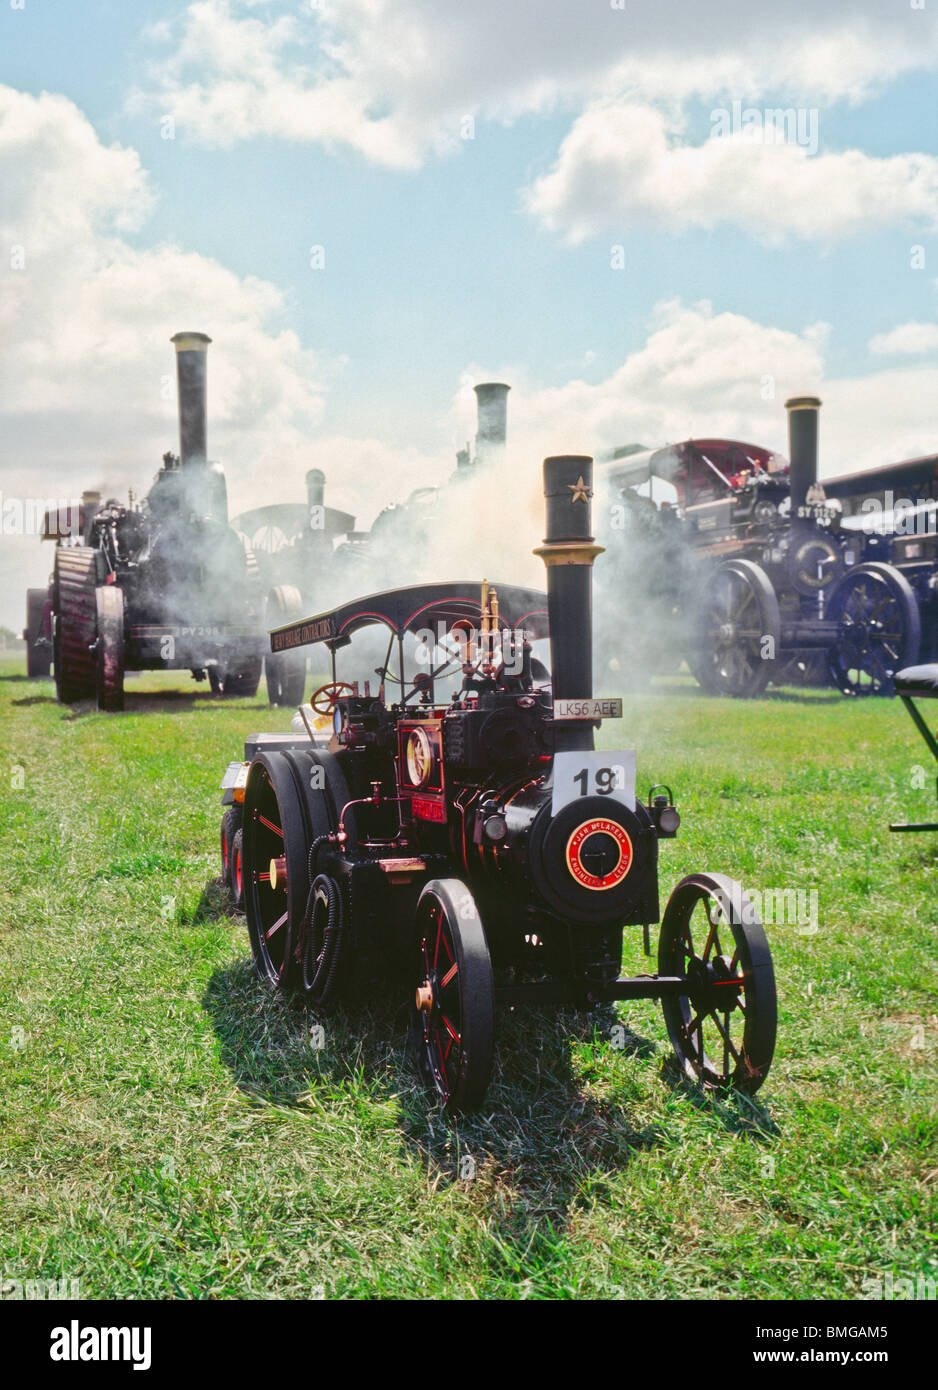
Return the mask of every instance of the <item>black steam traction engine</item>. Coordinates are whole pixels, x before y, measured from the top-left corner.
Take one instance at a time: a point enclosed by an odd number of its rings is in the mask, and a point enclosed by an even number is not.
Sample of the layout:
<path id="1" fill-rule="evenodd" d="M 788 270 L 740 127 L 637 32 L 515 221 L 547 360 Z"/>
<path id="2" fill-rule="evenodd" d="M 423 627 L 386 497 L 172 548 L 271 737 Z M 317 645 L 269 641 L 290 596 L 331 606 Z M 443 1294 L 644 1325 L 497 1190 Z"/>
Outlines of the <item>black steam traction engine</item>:
<path id="1" fill-rule="evenodd" d="M 227 695 L 254 695 L 260 679 L 264 649 L 259 586 L 251 557 L 228 524 L 226 484 L 221 465 L 207 462 L 205 406 L 207 335 L 181 332 L 175 336 L 179 396 L 180 456 L 168 454 L 142 507 L 101 500 L 100 493 L 84 493 L 76 532 L 60 533 L 60 516 L 48 513 L 43 539 L 56 539 L 54 571 L 48 592 L 30 589 L 27 595 L 27 652 L 36 674 L 47 674 L 51 658 L 60 702 L 95 698 L 101 710 L 123 709 L 125 669 L 189 669 L 198 680 L 207 676 L 214 692 Z"/>
<path id="2" fill-rule="evenodd" d="M 742 697 L 756 696 L 771 682 L 832 683 L 846 695 L 889 694 L 894 672 L 920 657 L 921 611 L 908 578 L 885 543 L 842 524 L 842 512 L 828 500 L 837 487 L 818 483 L 818 399 L 807 395 L 788 400 L 790 465 L 762 450 L 723 441 L 703 441 L 615 459 L 603 465 L 604 481 L 623 495 L 657 477 L 677 487 L 679 510 L 632 498 L 631 509 L 645 508 L 638 520 L 647 548 L 654 550 L 656 586 L 679 616 L 679 640 L 695 679 L 712 693 Z"/>
<path id="3" fill-rule="evenodd" d="M 414 1047 L 422 1080 L 447 1108 L 467 1111 L 483 1102 L 493 1062 L 495 1003 L 542 1002 L 590 1007 L 602 1001 L 660 997 L 672 1045 L 686 1074 L 708 1087 L 757 1091 L 771 1066 L 776 1030 L 776 993 L 771 954 L 751 901 L 738 883 L 717 874 L 697 873 L 680 882 L 659 918 L 657 841 L 675 836 L 680 819 L 668 788 L 652 787 L 646 804 L 635 798 L 634 752 L 594 751 L 593 726 L 604 715 L 621 714 L 621 701 L 593 700 L 591 665 L 591 568 L 599 548 L 590 534 L 591 459 L 561 456 L 544 462 L 548 538 L 538 551 L 547 565 L 548 595 L 510 587 L 458 583 L 418 586 L 377 595 L 271 633 L 274 651 L 322 641 L 333 654 L 333 680 L 314 694 L 311 709 L 332 723 L 328 746 L 319 741 L 312 712 L 300 707 L 306 734 L 253 734 L 224 778 L 223 854 L 243 897 L 256 969 L 270 986 L 303 996 L 318 1010 L 340 997 L 349 970 L 370 957 L 385 981 L 406 971 Z M 357 629 L 377 624 L 389 631 L 378 693 L 336 681 L 335 655 Z M 624 926 L 649 927 L 660 919 L 657 974 L 619 978 Z M 425 628 L 441 632 L 442 662 L 406 680 L 405 640 Z M 553 689 L 531 646 L 550 631 Z M 384 699 L 395 645 L 400 665 L 392 703 Z M 441 692 L 447 672 L 462 669 L 462 684 L 449 699 Z"/>
<path id="4" fill-rule="evenodd" d="M 307 503 L 266 504 L 235 516 L 231 524 L 244 536 L 256 558 L 265 595 L 266 627 L 279 627 L 329 603 L 340 593 L 359 592 L 396 578 L 406 556 L 414 556 L 428 542 L 444 508 L 452 512 L 459 507 L 458 485 L 473 475 L 480 466 L 497 467 L 505 456 L 508 385 L 492 382 L 475 385 L 478 419 L 474 453 L 469 444 L 457 453 L 457 464 L 448 488 L 432 486 L 415 489 L 406 502 L 389 504 L 378 514 L 369 531 L 355 530 L 355 516 L 324 504 L 325 474 L 318 468 L 306 473 Z M 271 704 L 296 706 L 304 696 L 307 657 L 302 649 L 265 655 L 265 675 Z"/>

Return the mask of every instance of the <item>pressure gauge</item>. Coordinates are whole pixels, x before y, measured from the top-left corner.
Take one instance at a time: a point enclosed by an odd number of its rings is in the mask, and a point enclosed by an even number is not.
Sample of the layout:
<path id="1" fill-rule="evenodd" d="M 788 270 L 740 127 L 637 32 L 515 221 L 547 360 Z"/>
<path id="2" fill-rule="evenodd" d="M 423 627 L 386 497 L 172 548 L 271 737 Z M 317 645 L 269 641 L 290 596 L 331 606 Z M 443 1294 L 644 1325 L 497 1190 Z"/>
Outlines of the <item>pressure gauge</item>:
<path id="1" fill-rule="evenodd" d="M 406 765 L 409 782 L 415 787 L 424 787 L 430 779 L 433 766 L 433 751 L 427 732 L 420 728 L 415 728 L 408 733 L 405 746 Z"/>

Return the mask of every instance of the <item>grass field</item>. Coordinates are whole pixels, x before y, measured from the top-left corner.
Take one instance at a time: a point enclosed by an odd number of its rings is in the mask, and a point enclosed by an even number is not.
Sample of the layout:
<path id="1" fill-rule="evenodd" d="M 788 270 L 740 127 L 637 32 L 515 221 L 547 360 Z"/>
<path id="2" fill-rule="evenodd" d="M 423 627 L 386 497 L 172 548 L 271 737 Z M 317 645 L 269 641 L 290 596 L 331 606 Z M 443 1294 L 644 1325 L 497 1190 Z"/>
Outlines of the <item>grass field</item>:
<path id="1" fill-rule="evenodd" d="M 257 701 L 218 702 L 193 684 L 154 675 L 129 682 L 125 716 L 56 706 L 50 682 L 29 682 L 10 658 L 0 669 L 3 765 L 0 780 L 0 1279 L 79 1279 L 82 1297 L 858 1298 L 867 1279 L 938 1275 L 936 1131 L 938 836 L 890 836 L 890 819 L 934 819 L 936 785 L 922 745 L 898 702 L 849 703 L 835 694 L 783 692 L 751 704 L 708 699 L 679 681 L 627 700 L 623 725 L 604 725 L 603 743 L 639 748 L 639 785 L 670 782 L 684 819 L 681 834 L 662 849 L 662 895 L 690 869 L 723 869 L 752 886 L 818 890 L 818 932 L 770 927 L 781 1000 L 774 1070 L 755 1102 L 708 1100 L 675 1074 L 658 1004 L 640 1002 L 591 1016 L 524 1010 L 500 1016 L 497 1067 L 486 1110 L 470 1121 L 443 1120 L 420 1092 L 405 1046 L 406 1005 L 393 993 L 325 1022 L 323 1047 L 309 1017 L 268 996 L 253 978 L 245 929 L 217 887 L 218 778 L 248 731 L 289 727 L 289 714 Z M 625 965 L 645 969 L 637 932 Z"/>

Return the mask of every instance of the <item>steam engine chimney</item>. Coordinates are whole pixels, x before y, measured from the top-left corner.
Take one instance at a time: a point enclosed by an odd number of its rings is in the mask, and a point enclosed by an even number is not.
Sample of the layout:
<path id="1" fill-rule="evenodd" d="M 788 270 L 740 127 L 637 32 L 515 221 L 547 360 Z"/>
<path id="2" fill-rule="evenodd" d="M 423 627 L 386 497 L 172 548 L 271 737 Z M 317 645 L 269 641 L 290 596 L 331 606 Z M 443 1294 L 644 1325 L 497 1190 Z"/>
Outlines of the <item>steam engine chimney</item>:
<path id="1" fill-rule="evenodd" d="M 308 505 L 311 514 L 313 508 L 322 507 L 324 498 L 325 475 L 322 470 L 315 468 L 309 470 L 306 474 L 306 481 Z"/>
<path id="2" fill-rule="evenodd" d="M 507 434 L 507 397 L 510 387 L 502 383 L 484 383 L 476 386 L 478 422 L 476 440 L 476 454 L 479 461 L 484 463 L 499 456 L 504 451 Z"/>
<path id="3" fill-rule="evenodd" d="M 544 459 L 543 469 L 547 532 L 544 544 L 533 552 L 543 558 L 547 573 L 553 699 L 591 698 L 592 694 L 592 626 L 591 601 L 593 559 L 605 549 L 595 543 L 591 532 L 592 458 L 587 456 L 561 456 Z M 555 751 L 592 749 L 594 744 L 592 723 L 557 725 Z"/>
<path id="4" fill-rule="evenodd" d="M 804 507 L 808 491 L 818 478 L 818 435 L 820 400 L 814 396 L 791 397 L 784 406 L 788 412 L 790 469 L 789 474 L 791 517 L 792 524 L 798 522 L 800 510 Z"/>
<path id="5" fill-rule="evenodd" d="M 179 332 L 171 340 L 176 347 L 180 435 L 180 462 L 182 468 L 204 468 L 207 458 L 206 406 L 206 370 L 207 348 L 211 340 L 206 334 L 195 332 Z"/>

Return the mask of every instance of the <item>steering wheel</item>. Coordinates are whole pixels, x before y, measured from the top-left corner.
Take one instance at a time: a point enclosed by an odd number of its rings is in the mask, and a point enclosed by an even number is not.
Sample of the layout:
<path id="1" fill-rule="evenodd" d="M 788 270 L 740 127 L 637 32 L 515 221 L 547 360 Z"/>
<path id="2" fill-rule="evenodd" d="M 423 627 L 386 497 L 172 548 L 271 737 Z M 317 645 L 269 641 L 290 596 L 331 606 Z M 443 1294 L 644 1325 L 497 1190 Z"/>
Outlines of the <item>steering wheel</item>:
<path id="1" fill-rule="evenodd" d="M 354 693 L 354 689 L 351 684 L 343 682 L 328 683 L 318 688 L 313 694 L 310 701 L 313 711 L 322 716 L 330 716 L 334 711 L 338 701 L 345 692 Z"/>

